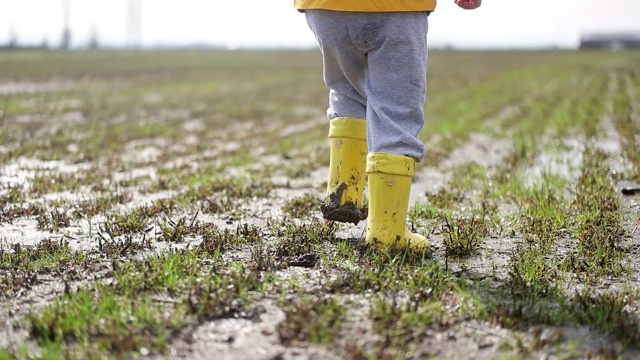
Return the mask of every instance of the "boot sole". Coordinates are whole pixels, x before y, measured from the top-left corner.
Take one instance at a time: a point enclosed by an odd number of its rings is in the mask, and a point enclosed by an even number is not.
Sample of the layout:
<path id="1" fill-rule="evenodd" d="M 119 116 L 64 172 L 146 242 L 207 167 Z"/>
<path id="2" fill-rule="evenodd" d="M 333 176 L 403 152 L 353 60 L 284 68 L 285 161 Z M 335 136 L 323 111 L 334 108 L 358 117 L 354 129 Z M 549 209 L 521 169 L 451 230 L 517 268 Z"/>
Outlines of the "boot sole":
<path id="1" fill-rule="evenodd" d="M 366 208 L 362 210 L 358 209 L 351 203 L 348 203 L 342 206 L 337 206 L 334 204 L 325 204 L 321 205 L 321 209 L 324 219 L 332 221 L 357 224 L 361 221 L 367 219 L 367 213 Z"/>

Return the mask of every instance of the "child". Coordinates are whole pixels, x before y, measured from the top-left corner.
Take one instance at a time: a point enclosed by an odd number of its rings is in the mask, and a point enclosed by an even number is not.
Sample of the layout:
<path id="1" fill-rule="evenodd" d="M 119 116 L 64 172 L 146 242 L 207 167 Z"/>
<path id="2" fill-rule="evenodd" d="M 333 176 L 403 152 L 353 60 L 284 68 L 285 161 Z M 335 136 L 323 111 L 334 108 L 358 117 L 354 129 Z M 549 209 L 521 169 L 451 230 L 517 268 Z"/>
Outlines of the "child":
<path id="1" fill-rule="evenodd" d="M 366 241 L 379 250 L 409 248 L 415 251 L 425 251 L 430 245 L 426 237 L 411 232 L 405 224 L 411 185 L 416 163 L 422 160 L 425 154 L 425 147 L 418 137 L 424 126 L 424 106 L 426 99 L 426 85 L 428 16 L 435 8 L 437 0 L 295 0 L 295 8 L 306 13 L 306 19 L 317 40 L 323 56 L 324 82 L 330 90 L 327 115 L 330 121 L 329 136 L 331 141 L 330 164 L 326 200 L 321 209 L 326 220 L 357 223 L 367 218 Z M 454 0 L 462 9 L 476 9 L 482 0 Z M 363 203 L 363 192 L 366 172 L 368 179 L 368 210 Z"/>

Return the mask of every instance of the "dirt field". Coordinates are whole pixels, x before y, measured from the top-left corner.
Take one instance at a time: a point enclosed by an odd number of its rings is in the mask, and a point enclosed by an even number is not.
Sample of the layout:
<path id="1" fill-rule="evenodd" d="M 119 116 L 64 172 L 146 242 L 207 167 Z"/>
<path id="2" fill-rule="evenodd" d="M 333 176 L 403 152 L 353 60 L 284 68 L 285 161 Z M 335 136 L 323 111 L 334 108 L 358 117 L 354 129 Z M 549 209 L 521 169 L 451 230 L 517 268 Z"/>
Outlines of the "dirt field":
<path id="1" fill-rule="evenodd" d="M 189 51 L 143 52 L 4 52 L 0 57 L 0 359 L 74 359 L 135 358 L 166 359 L 640 359 L 640 197 L 629 190 L 640 184 L 640 53 L 538 52 L 431 52 L 429 68 L 429 90 L 423 139 L 429 151 L 414 180 L 408 221 L 414 230 L 427 236 L 434 246 L 428 254 L 378 253 L 361 242 L 365 225 L 332 224 L 322 221 L 319 210 L 326 184 L 328 155 L 326 97 L 318 51 L 207 52 Z"/>

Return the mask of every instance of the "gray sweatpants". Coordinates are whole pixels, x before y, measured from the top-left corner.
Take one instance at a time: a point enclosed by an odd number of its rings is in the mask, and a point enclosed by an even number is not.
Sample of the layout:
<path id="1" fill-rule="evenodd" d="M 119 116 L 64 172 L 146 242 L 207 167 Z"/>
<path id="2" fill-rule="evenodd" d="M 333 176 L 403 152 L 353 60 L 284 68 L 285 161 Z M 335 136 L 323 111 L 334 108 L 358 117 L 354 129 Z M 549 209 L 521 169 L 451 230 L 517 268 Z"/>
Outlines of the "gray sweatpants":
<path id="1" fill-rule="evenodd" d="M 424 106 L 426 99 L 427 45 L 428 18 L 425 12 L 374 13 L 343 12 L 320 10 L 305 10 L 306 19 L 318 42 L 323 56 L 324 69 L 324 82 L 330 90 L 328 116 L 330 120 L 339 117 L 351 117 L 367 120 L 367 143 L 369 152 L 383 152 L 409 156 L 421 161 L 425 154 L 425 146 L 417 137 L 424 127 Z"/>

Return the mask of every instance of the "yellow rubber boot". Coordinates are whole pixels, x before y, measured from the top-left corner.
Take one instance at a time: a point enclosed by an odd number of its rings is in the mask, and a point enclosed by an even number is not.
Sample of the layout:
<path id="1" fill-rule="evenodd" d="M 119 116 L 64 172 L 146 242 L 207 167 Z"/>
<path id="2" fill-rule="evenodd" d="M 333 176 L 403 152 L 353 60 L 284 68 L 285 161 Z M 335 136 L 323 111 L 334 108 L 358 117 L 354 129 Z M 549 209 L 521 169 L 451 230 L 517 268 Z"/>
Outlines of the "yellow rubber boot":
<path id="1" fill-rule="evenodd" d="M 360 221 L 366 219 L 367 210 L 363 203 L 364 193 L 364 185 L 366 177 L 365 169 L 367 153 L 366 132 L 366 122 L 360 119 L 341 117 L 330 121 L 329 137 L 331 142 L 329 171 L 325 202 L 321 207 L 324 219 L 341 222 L 348 222 L 356 224 Z"/>
<path id="2" fill-rule="evenodd" d="M 415 173 L 415 159 L 405 156 L 386 153 L 370 153 L 367 158 L 366 169 L 368 176 L 369 195 L 368 216 L 366 234 L 366 241 L 377 249 L 384 250 L 409 248 L 414 251 L 420 252 L 429 248 L 430 244 L 426 237 L 411 232 L 405 223 L 412 180 Z"/>

